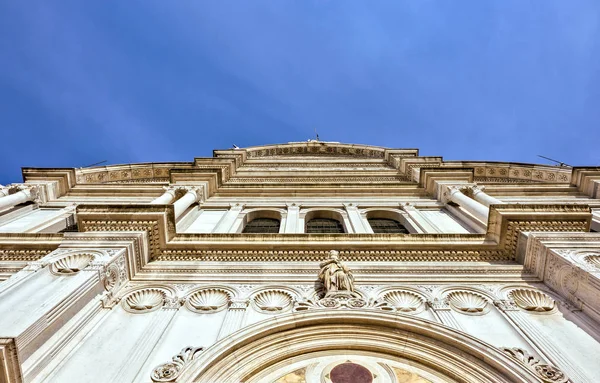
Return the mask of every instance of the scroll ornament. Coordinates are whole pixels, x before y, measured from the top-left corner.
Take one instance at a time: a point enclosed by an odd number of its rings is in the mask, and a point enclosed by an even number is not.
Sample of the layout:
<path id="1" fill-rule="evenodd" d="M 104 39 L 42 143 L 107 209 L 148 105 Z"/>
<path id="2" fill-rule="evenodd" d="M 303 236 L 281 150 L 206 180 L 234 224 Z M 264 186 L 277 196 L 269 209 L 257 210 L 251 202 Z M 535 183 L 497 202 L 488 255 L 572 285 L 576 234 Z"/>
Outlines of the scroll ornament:
<path id="1" fill-rule="evenodd" d="M 569 378 L 565 374 L 565 373 L 556 367 L 548 364 L 545 364 L 527 351 L 520 348 L 503 348 L 502 350 L 520 363 L 536 374 L 543 382 L 552 383 L 565 383 L 569 382 Z"/>
<path id="2" fill-rule="evenodd" d="M 163 363 L 154 369 L 151 374 L 151 378 L 152 382 L 166 383 L 169 382 L 175 382 L 186 366 L 198 356 L 204 349 L 203 347 L 193 347 L 189 346 L 182 349 L 180 353 L 172 357 L 172 362 Z"/>

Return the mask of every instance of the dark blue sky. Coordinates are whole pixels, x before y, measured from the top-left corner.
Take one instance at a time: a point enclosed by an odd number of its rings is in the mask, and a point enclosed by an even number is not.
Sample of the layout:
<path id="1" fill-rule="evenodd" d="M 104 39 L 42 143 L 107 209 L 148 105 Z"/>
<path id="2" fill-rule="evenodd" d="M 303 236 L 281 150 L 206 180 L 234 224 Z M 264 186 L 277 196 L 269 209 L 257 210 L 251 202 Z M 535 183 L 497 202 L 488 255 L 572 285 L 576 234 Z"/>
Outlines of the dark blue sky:
<path id="1" fill-rule="evenodd" d="M 156 161 L 191 161 L 194 156 L 212 156 L 212 149 L 307 140 L 317 127 L 322 140 L 422 149 L 421 155 L 440 155 L 449 160 L 499 160 L 544 163 L 535 154 L 542 154 L 574 165 L 600 165 L 600 0 L 510 0 L 270 1 L 149 1 L 16 1 L 0 1 L 0 184 L 21 181 L 20 167 L 78 167 L 104 160 L 113 163 Z"/>

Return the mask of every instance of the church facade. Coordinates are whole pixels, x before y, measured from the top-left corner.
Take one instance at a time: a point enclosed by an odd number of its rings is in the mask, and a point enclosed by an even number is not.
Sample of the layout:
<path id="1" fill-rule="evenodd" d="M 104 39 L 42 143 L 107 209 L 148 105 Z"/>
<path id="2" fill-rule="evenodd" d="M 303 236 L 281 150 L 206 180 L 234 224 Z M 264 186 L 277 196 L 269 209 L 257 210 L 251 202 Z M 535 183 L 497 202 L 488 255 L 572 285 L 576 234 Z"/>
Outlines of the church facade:
<path id="1" fill-rule="evenodd" d="M 552 382 L 600 382 L 600 233 L 600 167 L 560 167 L 514 163 L 456 161 L 420 156 L 417 149 L 396 149 L 331 142 L 310 141 L 215 151 L 212 158 L 196 158 L 190 162 L 130 164 L 78 169 L 23 168 L 23 182 L 0 187 L 0 382 L 126 382 L 297 383 Z"/>

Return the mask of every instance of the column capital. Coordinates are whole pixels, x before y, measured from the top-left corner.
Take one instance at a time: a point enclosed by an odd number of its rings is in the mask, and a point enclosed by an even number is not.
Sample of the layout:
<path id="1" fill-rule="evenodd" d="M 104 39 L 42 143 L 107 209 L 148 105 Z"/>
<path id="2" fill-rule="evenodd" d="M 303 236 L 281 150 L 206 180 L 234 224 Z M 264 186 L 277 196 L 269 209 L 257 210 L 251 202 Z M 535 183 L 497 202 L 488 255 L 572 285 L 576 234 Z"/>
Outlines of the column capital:
<path id="1" fill-rule="evenodd" d="M 302 206 L 300 204 L 293 202 L 295 203 L 286 203 L 286 207 L 289 209 L 298 209 Z"/>
<path id="2" fill-rule="evenodd" d="M 496 300 L 493 302 L 496 307 L 503 312 L 510 311 L 518 311 L 519 309 L 516 303 L 511 299 L 503 299 L 499 300 Z"/>
<path id="3" fill-rule="evenodd" d="M 196 197 L 194 202 L 203 202 L 204 200 L 204 186 L 184 185 L 174 185 L 175 190 L 185 191 L 187 193 L 193 193 Z"/>
<path id="4" fill-rule="evenodd" d="M 455 185 L 445 185 L 443 186 L 441 196 L 442 196 L 441 201 L 443 203 L 447 203 L 452 200 L 452 196 L 458 193 L 464 194 L 463 192 L 468 189 L 471 185 L 469 184 L 459 184 Z"/>
<path id="5" fill-rule="evenodd" d="M 229 310 L 246 310 L 249 304 L 249 300 L 247 299 L 234 299 L 230 301 Z"/>
<path id="6" fill-rule="evenodd" d="M 417 210 L 416 206 L 412 203 L 408 202 L 404 203 L 399 203 L 399 205 L 400 209 L 401 209 L 408 212 L 409 211 L 413 211 Z"/>
<path id="7" fill-rule="evenodd" d="M 343 205 L 346 209 L 350 208 L 351 209 L 358 209 L 358 204 L 356 203 L 343 203 Z"/>
<path id="8" fill-rule="evenodd" d="M 237 209 L 242 210 L 245 206 L 245 204 L 241 203 L 230 203 L 230 209 Z"/>
<path id="9" fill-rule="evenodd" d="M 451 309 L 449 303 L 447 299 L 441 299 L 435 298 L 437 299 L 427 301 L 427 303 L 432 310 L 437 311 L 450 311 Z"/>

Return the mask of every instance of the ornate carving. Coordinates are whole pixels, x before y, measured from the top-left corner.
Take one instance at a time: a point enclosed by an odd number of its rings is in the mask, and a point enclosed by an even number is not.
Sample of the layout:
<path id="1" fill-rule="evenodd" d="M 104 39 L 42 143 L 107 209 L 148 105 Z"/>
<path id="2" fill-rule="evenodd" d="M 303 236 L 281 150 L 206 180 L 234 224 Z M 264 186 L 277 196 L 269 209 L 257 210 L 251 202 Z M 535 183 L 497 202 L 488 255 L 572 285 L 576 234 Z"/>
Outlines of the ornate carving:
<path id="1" fill-rule="evenodd" d="M 547 295 L 537 290 L 523 289 L 518 289 L 510 292 L 509 295 L 519 307 L 527 311 L 538 312 L 547 312 L 553 310 L 555 306 L 554 300 Z"/>
<path id="2" fill-rule="evenodd" d="M 186 307 L 193 311 L 203 313 L 207 313 L 220 311 L 228 306 L 231 298 L 230 294 L 225 290 L 214 288 L 209 288 L 198 291 L 194 293 L 188 298 Z"/>
<path id="3" fill-rule="evenodd" d="M 428 301 L 429 306 L 434 310 L 438 311 L 439 310 L 443 310 L 445 311 L 450 310 L 450 306 L 448 301 L 446 298 L 440 299 L 436 298 L 432 301 Z"/>
<path id="4" fill-rule="evenodd" d="M 56 261 L 52 263 L 51 268 L 52 273 L 62 276 L 70 275 L 74 275 L 85 268 L 91 263 L 94 258 L 93 254 L 81 253 L 76 253 L 67 256 Z"/>
<path id="5" fill-rule="evenodd" d="M 291 294 L 287 292 L 280 290 L 270 290 L 266 291 L 263 291 L 253 297 L 254 305 L 262 312 L 274 313 L 278 313 L 283 311 L 291 305 L 293 298 Z"/>
<path id="6" fill-rule="evenodd" d="M 505 311 L 514 311 L 518 310 L 518 307 L 516 303 L 512 300 L 506 299 L 508 300 L 498 300 L 494 301 L 494 303 L 500 310 Z"/>
<path id="7" fill-rule="evenodd" d="M 583 257 L 583 260 L 588 264 L 592 266 L 597 269 L 600 269 L 600 255 L 598 254 L 591 254 Z"/>
<path id="8" fill-rule="evenodd" d="M 304 311 L 312 309 L 379 309 L 387 311 L 395 311 L 394 307 L 390 306 L 387 302 L 383 301 L 373 300 L 368 301 L 360 297 L 358 294 L 354 293 L 341 292 L 337 294 L 333 293 L 326 297 L 318 300 L 308 299 L 296 302 L 293 311 Z"/>
<path id="9" fill-rule="evenodd" d="M 154 288 L 148 288 L 146 289 L 138 290 L 128 295 L 123 301 L 123 306 L 127 311 L 135 313 L 144 313 L 152 311 L 162 306 L 166 299 L 166 293 L 162 290 Z"/>
<path id="10" fill-rule="evenodd" d="M 407 313 L 413 313 L 424 304 L 424 299 L 418 295 L 412 292 L 403 290 L 396 290 L 387 293 L 383 296 L 383 300 L 400 312 Z"/>
<path id="11" fill-rule="evenodd" d="M 533 372 L 543 381 L 549 383 L 565 383 L 569 381 L 569 378 L 561 370 L 554 366 L 544 363 L 532 355 L 527 351 L 520 348 L 502 348 L 503 351 Z"/>
<path id="12" fill-rule="evenodd" d="M 451 292 L 447 297 L 450 306 L 454 308 L 460 312 L 467 313 L 483 313 L 488 303 L 486 298 L 478 294 L 472 292 L 466 291 L 457 291 L 455 292 Z"/>
<path id="13" fill-rule="evenodd" d="M 339 252 L 335 250 L 331 250 L 329 254 L 329 259 L 319 264 L 320 270 L 318 277 L 322 284 L 327 296 L 329 294 L 344 291 L 352 293 L 354 290 L 354 278 L 350 270 L 338 259 L 339 255 Z"/>
<path id="14" fill-rule="evenodd" d="M 106 269 L 104 276 L 104 286 L 106 290 L 111 290 L 115 287 L 120 283 L 120 271 L 117 265 L 113 263 L 109 265 Z"/>
<path id="15" fill-rule="evenodd" d="M 151 376 L 152 382 L 175 382 L 185 367 L 201 353 L 205 349 L 202 347 L 193 347 L 189 346 L 182 349 L 180 353 L 172 357 L 172 362 L 168 362 L 158 366 L 152 371 Z"/>

